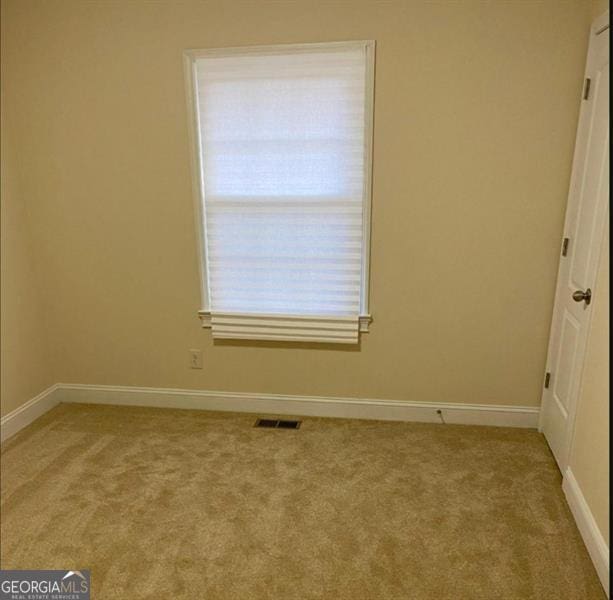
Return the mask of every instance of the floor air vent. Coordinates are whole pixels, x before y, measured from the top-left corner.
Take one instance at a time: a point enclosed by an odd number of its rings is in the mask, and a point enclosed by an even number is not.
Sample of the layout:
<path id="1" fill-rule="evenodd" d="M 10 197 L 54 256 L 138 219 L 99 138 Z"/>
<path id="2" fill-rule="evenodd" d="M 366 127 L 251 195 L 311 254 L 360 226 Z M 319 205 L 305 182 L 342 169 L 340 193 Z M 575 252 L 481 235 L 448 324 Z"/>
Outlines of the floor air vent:
<path id="1" fill-rule="evenodd" d="M 254 427 L 268 428 L 291 429 L 299 429 L 302 421 L 290 420 L 264 419 L 260 419 L 258 418 L 255 423 Z"/>

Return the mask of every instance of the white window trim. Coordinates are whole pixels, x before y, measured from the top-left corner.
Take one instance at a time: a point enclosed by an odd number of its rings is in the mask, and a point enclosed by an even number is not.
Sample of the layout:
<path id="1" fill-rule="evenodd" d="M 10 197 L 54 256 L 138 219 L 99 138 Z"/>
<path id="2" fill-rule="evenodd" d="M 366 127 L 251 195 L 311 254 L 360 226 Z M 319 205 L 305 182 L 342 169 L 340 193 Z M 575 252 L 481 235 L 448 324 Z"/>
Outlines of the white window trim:
<path id="1" fill-rule="evenodd" d="M 365 113 L 364 134 L 364 179 L 363 216 L 362 281 L 360 296 L 359 332 L 368 332 L 372 317 L 369 312 L 370 290 L 370 260 L 373 142 L 375 45 L 375 40 L 272 45 L 207 49 L 190 49 L 183 52 L 185 79 L 193 198 L 195 210 L 196 237 L 198 250 L 202 305 L 198 313 L 204 328 L 212 328 L 212 317 L 210 309 L 206 235 L 204 208 L 204 191 L 202 177 L 200 126 L 196 98 L 196 86 L 195 63 L 198 58 L 216 56 L 230 56 L 234 54 L 265 54 L 295 52 L 307 52 L 318 49 L 362 47 L 366 49 Z"/>

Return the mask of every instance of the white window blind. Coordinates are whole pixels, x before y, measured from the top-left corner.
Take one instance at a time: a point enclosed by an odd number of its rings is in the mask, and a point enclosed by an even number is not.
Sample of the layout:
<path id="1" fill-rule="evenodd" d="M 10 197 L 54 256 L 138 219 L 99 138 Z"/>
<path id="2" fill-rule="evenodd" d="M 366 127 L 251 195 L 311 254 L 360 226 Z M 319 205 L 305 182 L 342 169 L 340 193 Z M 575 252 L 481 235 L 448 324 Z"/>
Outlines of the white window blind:
<path id="1" fill-rule="evenodd" d="M 318 341 L 356 343 L 359 317 L 366 310 L 370 174 L 370 104 L 368 43 L 364 42 L 246 50 L 220 51 L 196 57 L 192 64 L 199 132 L 205 280 L 214 337 Z"/>

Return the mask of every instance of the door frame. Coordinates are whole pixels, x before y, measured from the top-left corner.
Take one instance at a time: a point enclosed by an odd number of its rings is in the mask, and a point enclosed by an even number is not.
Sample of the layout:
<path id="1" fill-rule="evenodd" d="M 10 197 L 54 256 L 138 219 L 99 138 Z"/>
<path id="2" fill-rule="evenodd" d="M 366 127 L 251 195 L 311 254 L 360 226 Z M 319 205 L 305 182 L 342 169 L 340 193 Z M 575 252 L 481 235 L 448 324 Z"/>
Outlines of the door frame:
<path id="1" fill-rule="evenodd" d="M 574 400 L 568 408 L 568 416 L 566 430 L 564 434 L 564 459 L 560 462 L 559 466 L 563 474 L 568 464 L 569 455 L 574 432 L 578 401 L 578 396 L 584 371 L 585 355 L 593 311 L 591 309 L 586 316 L 585 328 L 588 333 L 585 337 L 581 363 L 578 370 L 577 394 L 575 394 Z M 610 24 L 609 9 L 603 14 L 593 21 L 590 30 L 589 44 L 584 75 L 584 82 L 591 67 L 591 61 L 594 54 L 594 41 L 596 37 L 608 29 Z M 554 327 L 558 298 L 558 291 L 563 263 L 562 251 L 560 253 L 556 281 L 555 294 L 549 336 L 545 372 L 552 372 L 552 350 Z M 575 187 L 575 179 L 578 175 L 575 171 L 575 166 L 581 158 L 581 154 L 585 148 L 576 144 L 574 149 L 570 183 L 562 240 L 567 235 L 570 216 L 568 209 L 571 194 Z M 596 254 L 596 271 L 601 260 L 603 241 L 606 232 L 610 209 L 610 202 L 606 204 L 604 216 L 605 223 L 600 229 L 593 241 L 593 247 Z M 547 389 L 543 386 L 541 396 L 538 430 L 543 431 Z M 585 109 L 582 97 L 579 119 L 577 128 L 578 135 L 591 113 Z M 596 294 L 596 281 L 592 286 L 593 293 Z"/>

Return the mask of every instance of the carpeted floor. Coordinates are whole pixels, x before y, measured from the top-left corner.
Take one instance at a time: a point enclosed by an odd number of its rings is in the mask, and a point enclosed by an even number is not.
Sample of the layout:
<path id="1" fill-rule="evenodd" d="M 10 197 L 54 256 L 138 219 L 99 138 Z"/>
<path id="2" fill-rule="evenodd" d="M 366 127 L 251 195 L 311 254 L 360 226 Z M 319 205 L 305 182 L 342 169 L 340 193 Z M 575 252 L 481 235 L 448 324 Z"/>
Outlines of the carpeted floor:
<path id="1" fill-rule="evenodd" d="M 524 599 L 586 600 L 606 598 L 563 497 L 560 475 L 541 435 L 534 431 L 502 428 L 305 418 L 299 431 L 255 429 L 253 415 L 86 405 L 61 405 L 2 445 L 1 559 L 3 568 L 91 569 L 94 600 L 163 599 L 226 600 L 329 600 Z"/>

